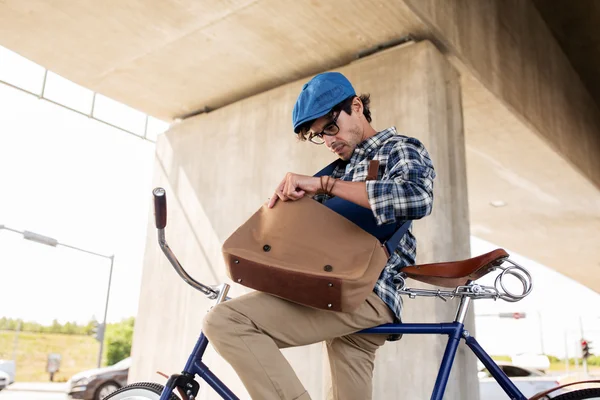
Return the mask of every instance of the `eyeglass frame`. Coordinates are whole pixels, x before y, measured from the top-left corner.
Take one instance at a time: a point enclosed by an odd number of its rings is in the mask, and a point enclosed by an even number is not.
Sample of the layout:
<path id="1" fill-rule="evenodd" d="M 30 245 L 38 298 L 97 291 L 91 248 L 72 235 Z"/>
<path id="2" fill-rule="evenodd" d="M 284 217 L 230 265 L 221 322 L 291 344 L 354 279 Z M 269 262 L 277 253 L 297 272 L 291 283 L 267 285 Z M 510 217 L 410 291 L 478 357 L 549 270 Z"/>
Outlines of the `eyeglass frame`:
<path id="1" fill-rule="evenodd" d="M 339 126 L 337 125 L 337 121 L 341 113 L 341 109 L 334 118 L 325 126 L 321 132 L 317 133 L 309 133 L 308 140 L 312 143 L 317 145 L 321 145 L 325 143 L 323 136 L 334 136 L 338 134 L 340 130 Z M 325 131 L 329 129 L 335 126 L 335 133 L 326 133 Z M 316 142 L 312 140 L 316 137 L 320 137 L 323 142 Z"/>

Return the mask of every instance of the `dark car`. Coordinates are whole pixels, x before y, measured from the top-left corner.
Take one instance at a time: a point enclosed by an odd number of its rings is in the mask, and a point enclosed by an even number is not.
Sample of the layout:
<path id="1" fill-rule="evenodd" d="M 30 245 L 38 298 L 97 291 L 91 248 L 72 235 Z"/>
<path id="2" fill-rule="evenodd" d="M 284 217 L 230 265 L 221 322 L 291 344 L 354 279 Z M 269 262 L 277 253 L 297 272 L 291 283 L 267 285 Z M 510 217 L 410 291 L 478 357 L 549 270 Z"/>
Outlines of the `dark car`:
<path id="1" fill-rule="evenodd" d="M 84 371 L 73 376 L 67 383 L 67 399 L 101 400 L 114 391 L 127 384 L 128 373 L 131 362 L 131 358 L 127 358 L 111 366 L 103 368 Z"/>

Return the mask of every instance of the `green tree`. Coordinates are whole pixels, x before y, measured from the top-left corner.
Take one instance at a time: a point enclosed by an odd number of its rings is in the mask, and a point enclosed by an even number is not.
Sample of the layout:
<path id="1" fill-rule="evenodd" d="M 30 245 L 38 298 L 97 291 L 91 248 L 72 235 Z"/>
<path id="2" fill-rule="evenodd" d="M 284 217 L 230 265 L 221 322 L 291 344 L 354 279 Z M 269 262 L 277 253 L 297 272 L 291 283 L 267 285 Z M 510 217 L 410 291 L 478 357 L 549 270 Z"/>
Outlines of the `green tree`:
<path id="1" fill-rule="evenodd" d="M 93 318 L 83 327 L 83 333 L 86 335 L 90 336 L 94 334 L 94 331 L 96 327 L 98 324 L 98 322 L 95 317 L 91 317 Z"/>
<path id="2" fill-rule="evenodd" d="M 125 358 L 130 356 L 131 352 L 132 339 L 135 319 L 132 317 L 118 323 L 108 324 L 105 332 L 106 358 L 106 365 L 112 365 L 120 361 Z"/>
<path id="3" fill-rule="evenodd" d="M 91 321 L 86 325 L 80 325 L 76 322 L 68 322 L 63 325 L 55 319 L 53 320 L 51 325 L 47 325 L 45 326 L 37 322 L 28 321 L 24 321 L 20 319 L 13 319 L 4 317 L 0 317 L 0 330 L 14 331 L 19 330 L 23 332 L 42 333 L 60 333 L 72 335 L 91 335 L 95 321 Z"/>
<path id="4" fill-rule="evenodd" d="M 57 321 L 59 320 L 54 319 L 50 328 L 50 332 L 55 333 L 61 333 L 63 328 L 61 324 Z"/>
<path id="5" fill-rule="evenodd" d="M 4 317 L 0 319 L 0 329 L 5 330 L 14 331 L 18 329 L 19 323 L 22 323 L 22 320 L 18 319 L 13 319 Z"/>
<path id="6" fill-rule="evenodd" d="M 70 323 L 72 322 L 67 322 L 64 326 L 62 330 L 63 333 L 68 334 L 77 334 L 79 329 L 79 327 L 76 322 Z"/>
<path id="7" fill-rule="evenodd" d="M 560 363 L 565 361 L 557 357 L 552 355 L 547 355 L 548 358 L 551 364 Z"/>
<path id="8" fill-rule="evenodd" d="M 25 332 L 40 332 L 41 326 L 41 325 L 35 322 L 24 322 L 21 330 Z"/>

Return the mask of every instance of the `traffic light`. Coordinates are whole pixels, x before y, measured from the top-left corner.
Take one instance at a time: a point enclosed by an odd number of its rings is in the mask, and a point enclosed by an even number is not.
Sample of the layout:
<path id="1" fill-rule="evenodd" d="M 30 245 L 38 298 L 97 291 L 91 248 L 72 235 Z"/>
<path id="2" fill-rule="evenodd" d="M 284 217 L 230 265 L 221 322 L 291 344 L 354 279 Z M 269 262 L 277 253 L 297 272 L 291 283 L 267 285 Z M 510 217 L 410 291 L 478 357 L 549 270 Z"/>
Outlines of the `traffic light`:
<path id="1" fill-rule="evenodd" d="M 105 328 L 105 324 L 95 322 L 93 327 L 92 332 L 94 336 L 97 341 L 102 342 L 104 338 Z"/>
<path id="2" fill-rule="evenodd" d="M 590 346 L 591 342 L 587 340 L 583 339 L 581 341 L 581 346 L 582 356 L 585 360 L 586 359 L 590 356 Z"/>

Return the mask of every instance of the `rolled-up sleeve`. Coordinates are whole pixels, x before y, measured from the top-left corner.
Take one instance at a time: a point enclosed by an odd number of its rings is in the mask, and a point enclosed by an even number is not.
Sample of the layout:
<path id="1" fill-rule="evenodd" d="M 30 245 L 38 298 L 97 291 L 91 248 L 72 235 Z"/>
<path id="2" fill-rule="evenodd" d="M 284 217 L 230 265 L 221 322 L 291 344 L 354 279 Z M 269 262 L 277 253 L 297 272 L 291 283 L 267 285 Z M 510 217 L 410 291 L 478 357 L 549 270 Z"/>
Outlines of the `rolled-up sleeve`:
<path id="1" fill-rule="evenodd" d="M 432 162 L 426 149 L 417 139 L 409 138 L 408 139 L 391 143 L 392 147 L 387 149 L 389 153 L 385 172 L 381 180 L 366 182 L 368 197 L 371 208 L 379 225 L 393 223 L 397 220 L 419 219 L 431 213 L 433 205 L 433 182 L 436 176 Z M 380 150 L 385 151 L 387 146 Z"/>

